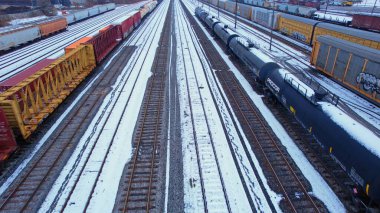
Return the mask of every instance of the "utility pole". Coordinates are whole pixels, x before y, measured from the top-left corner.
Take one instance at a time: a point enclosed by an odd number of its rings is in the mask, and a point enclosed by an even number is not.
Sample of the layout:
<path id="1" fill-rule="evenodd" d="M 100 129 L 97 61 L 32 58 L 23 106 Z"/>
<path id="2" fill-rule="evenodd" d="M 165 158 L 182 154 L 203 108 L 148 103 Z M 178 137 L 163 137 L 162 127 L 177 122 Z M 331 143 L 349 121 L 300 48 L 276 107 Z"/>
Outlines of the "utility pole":
<path id="1" fill-rule="evenodd" d="M 272 45 L 273 35 L 273 31 L 274 25 L 273 27 L 274 23 L 274 15 L 275 1 L 273 1 L 274 3 L 272 10 L 272 15 L 271 26 L 270 41 L 270 45 L 269 49 L 271 52 Z"/>
<path id="2" fill-rule="evenodd" d="M 219 20 L 219 0 L 217 2 L 217 8 L 218 18 Z"/>
<path id="3" fill-rule="evenodd" d="M 237 27 L 237 0 L 235 0 L 235 31 Z"/>
<path id="4" fill-rule="evenodd" d="M 371 12 L 371 16 L 372 15 L 376 6 L 377 0 L 375 0 L 375 2 Z"/>

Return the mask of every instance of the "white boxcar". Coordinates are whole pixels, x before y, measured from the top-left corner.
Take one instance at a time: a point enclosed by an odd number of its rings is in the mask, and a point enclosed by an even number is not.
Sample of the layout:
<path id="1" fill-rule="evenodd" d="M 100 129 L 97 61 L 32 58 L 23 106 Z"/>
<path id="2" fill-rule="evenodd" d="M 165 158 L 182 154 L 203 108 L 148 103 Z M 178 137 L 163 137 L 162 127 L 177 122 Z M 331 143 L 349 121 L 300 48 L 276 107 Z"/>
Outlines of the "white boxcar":
<path id="1" fill-rule="evenodd" d="M 115 3 L 109 3 L 104 5 L 108 6 L 107 7 L 108 12 L 110 10 L 114 10 L 116 7 Z"/>
<path id="2" fill-rule="evenodd" d="M 254 11 L 255 12 L 254 19 L 253 21 L 257 23 L 266 27 L 271 27 L 272 25 L 272 17 L 273 19 L 274 17 L 273 22 L 274 29 L 276 29 L 279 12 L 274 12 L 271 10 L 266 9 L 262 8 L 255 8 Z"/>
<path id="3" fill-rule="evenodd" d="M 300 6 L 299 9 L 299 14 L 306 17 L 310 17 L 314 16 L 314 14 L 317 10 L 316 8 L 306 7 Z"/>
<path id="4" fill-rule="evenodd" d="M 297 5 L 288 5 L 288 12 L 291 13 L 295 14 L 299 14 L 299 6 Z"/>
<path id="5" fill-rule="evenodd" d="M 75 22 L 75 18 L 74 14 L 68 14 L 63 16 L 65 18 L 66 18 L 68 24 L 71 24 Z"/>
<path id="6" fill-rule="evenodd" d="M 25 25 L 21 26 L 19 25 L 15 25 L 17 26 L 2 27 L 0 31 L 0 50 L 7 50 L 13 47 L 15 47 L 33 40 L 37 39 L 41 37 L 39 27 L 34 25 Z"/>
<path id="7" fill-rule="evenodd" d="M 95 7 L 88 8 L 89 17 L 91 17 L 99 14 L 99 10 L 98 6 L 93 6 Z"/>
<path id="8" fill-rule="evenodd" d="M 103 13 L 107 11 L 107 6 L 105 5 L 100 5 L 98 6 L 99 10 L 99 13 Z"/>
<path id="9" fill-rule="evenodd" d="M 88 9 L 84 9 L 86 10 L 77 11 L 74 13 L 75 21 L 80 21 L 89 17 Z"/>

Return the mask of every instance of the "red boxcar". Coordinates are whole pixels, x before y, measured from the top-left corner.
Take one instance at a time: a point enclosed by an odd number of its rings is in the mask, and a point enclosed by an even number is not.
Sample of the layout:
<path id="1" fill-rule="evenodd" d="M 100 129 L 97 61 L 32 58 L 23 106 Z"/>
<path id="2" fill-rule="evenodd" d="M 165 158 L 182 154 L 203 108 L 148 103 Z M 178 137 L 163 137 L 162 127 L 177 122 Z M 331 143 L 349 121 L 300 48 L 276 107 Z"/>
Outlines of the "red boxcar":
<path id="1" fill-rule="evenodd" d="M 133 15 L 133 19 L 134 27 L 136 28 L 141 22 L 141 14 L 139 10 L 138 12 L 137 12 Z"/>
<path id="2" fill-rule="evenodd" d="M 371 30 L 375 30 L 380 31 L 380 16 L 374 16 L 359 14 L 354 14 L 353 17 L 352 22 L 352 26 L 358 28 L 366 29 Z"/>
<path id="3" fill-rule="evenodd" d="M 121 32 L 123 36 L 123 38 L 125 38 L 132 32 L 134 28 L 133 21 L 133 16 L 128 16 L 130 17 L 126 17 L 116 20 L 113 24 L 118 27 Z"/>
<path id="4" fill-rule="evenodd" d="M 16 142 L 12 131 L 9 125 L 8 121 L 4 112 L 0 107 L 0 163 L 3 163 L 13 152 L 17 150 L 18 146 Z"/>
<path id="5" fill-rule="evenodd" d="M 94 49 L 95 55 L 96 60 L 98 64 L 118 45 L 122 39 L 122 35 L 120 31 L 118 26 L 112 26 L 112 27 L 98 34 L 92 38 L 92 39 L 87 42 L 88 44 L 92 44 Z"/>

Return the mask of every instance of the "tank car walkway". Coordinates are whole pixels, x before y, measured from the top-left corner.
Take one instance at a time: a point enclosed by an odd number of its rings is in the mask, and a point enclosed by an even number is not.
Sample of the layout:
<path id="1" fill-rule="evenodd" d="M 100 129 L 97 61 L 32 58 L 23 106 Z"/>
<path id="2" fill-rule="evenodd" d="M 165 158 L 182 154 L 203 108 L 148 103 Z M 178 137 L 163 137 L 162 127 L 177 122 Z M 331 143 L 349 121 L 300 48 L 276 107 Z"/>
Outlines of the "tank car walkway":
<path id="1" fill-rule="evenodd" d="M 343 212 L 345 207 L 297 146 L 292 137 L 281 125 L 263 101 L 261 94 L 254 90 L 242 74 L 244 66 L 236 66 L 236 60 L 228 56 L 221 45 L 193 14 L 197 3 L 190 0 L 163 0 L 132 34 L 128 39 L 121 43 L 96 71 L 59 107 L 57 113 L 48 118 L 40 133 L 35 135 L 36 147 L 4 182 L 0 188 L 0 211 L 57 212 L 259 212 Z M 15 71 L 28 64 L 24 63 L 16 67 L 6 66 Z M 52 54 L 59 50 L 57 46 L 48 51 Z M 27 54 L 34 54 L 30 49 Z"/>

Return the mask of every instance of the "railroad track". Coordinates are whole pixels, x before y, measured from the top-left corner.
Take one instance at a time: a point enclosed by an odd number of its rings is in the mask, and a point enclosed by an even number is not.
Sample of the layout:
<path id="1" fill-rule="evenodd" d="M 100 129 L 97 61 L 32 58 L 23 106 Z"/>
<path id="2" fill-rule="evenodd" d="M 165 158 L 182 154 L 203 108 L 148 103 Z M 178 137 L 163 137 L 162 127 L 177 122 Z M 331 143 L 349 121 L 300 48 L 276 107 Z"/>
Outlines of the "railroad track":
<path id="1" fill-rule="evenodd" d="M 89 35 L 98 31 L 101 26 L 105 26 L 111 23 L 115 20 L 129 13 L 134 9 L 138 8 L 138 5 L 135 5 L 122 12 L 120 12 L 124 7 L 114 11 L 110 12 L 110 14 L 106 13 L 92 19 L 89 19 L 69 27 L 67 32 L 63 32 L 37 42 L 31 46 L 26 47 L 4 55 L 0 57 L 1 62 L 0 69 L 6 70 L 6 72 L 0 74 L 0 80 L 2 81 L 16 74 L 21 71 L 25 68 L 43 59 L 51 56 L 63 50 L 63 46 L 64 47 L 74 42 L 79 38 Z M 41 51 L 51 47 L 56 46 L 50 51 L 45 53 L 47 54 L 38 55 Z M 33 57 L 29 61 L 27 59 Z"/>
<path id="2" fill-rule="evenodd" d="M 204 212 L 208 212 L 212 210 L 220 212 L 231 212 L 229 200 L 215 147 L 216 142 L 211 133 L 210 121 L 207 115 L 205 104 L 203 100 L 204 98 L 201 91 L 204 88 L 199 84 L 197 70 L 195 63 L 202 58 L 197 50 L 196 55 L 189 50 L 189 45 L 195 42 L 185 31 L 191 31 L 189 22 L 183 18 L 188 16 L 184 13 L 183 8 L 179 6 L 179 0 L 175 2 L 177 10 L 177 17 L 182 17 L 177 20 L 177 28 L 179 28 L 179 41 L 177 45 L 182 45 L 180 53 L 184 62 L 184 72 L 186 84 L 187 97 L 189 108 L 192 127 L 192 140 L 194 140 L 194 147 L 196 155 L 196 162 L 198 170 L 201 196 L 203 201 L 203 206 Z M 225 65 L 221 60 L 217 67 L 221 68 Z M 193 183 L 193 187 L 197 184 Z"/>
<path id="3" fill-rule="evenodd" d="M 281 145 L 262 117 L 236 79 L 233 73 L 225 69 L 221 71 L 215 71 L 228 98 L 234 111 L 238 118 L 249 141 L 252 141 L 251 146 L 259 160 L 263 165 L 266 176 L 268 178 L 270 186 L 283 195 L 285 202 L 281 202 L 281 206 L 284 211 L 319 212 L 323 212 L 327 211 L 319 201 L 309 195 L 310 187 L 307 182 L 303 178 L 300 171 L 290 158 L 286 151 Z M 210 53 L 211 63 L 217 65 L 221 59 L 216 56 L 219 54 Z M 199 41 L 205 45 L 204 49 L 212 49 L 207 47 L 207 37 Z"/>
<path id="4" fill-rule="evenodd" d="M 159 46 L 156 50 L 155 58 L 152 68 L 153 75 L 148 81 L 143 103 L 140 113 L 138 125 L 135 133 L 133 157 L 126 170 L 126 174 L 122 184 L 121 195 L 119 201 L 115 207 L 118 211 L 127 212 L 144 211 L 148 212 L 154 210 L 158 211 L 161 196 L 158 196 L 161 188 L 158 179 L 159 171 L 162 166 L 161 151 L 161 147 L 163 147 L 165 125 L 164 118 L 164 109 L 166 97 L 165 96 L 167 88 L 166 86 L 169 62 L 170 37 L 171 27 L 170 12 L 168 12 L 165 19 L 164 28 L 160 36 Z"/>

